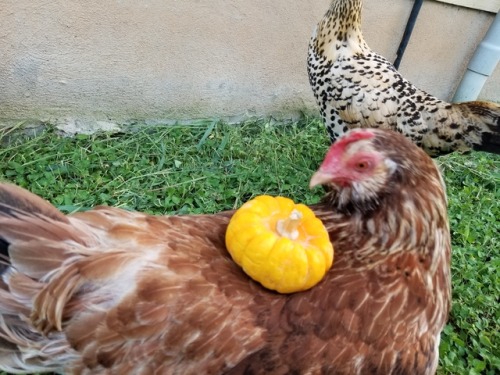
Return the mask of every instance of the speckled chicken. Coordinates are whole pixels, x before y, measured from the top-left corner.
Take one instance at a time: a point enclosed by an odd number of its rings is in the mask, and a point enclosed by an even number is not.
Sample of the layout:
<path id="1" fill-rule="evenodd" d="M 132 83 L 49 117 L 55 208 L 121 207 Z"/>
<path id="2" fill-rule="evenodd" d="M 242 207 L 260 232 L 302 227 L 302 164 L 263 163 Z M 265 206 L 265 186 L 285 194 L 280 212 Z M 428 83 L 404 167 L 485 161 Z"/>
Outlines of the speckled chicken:
<path id="1" fill-rule="evenodd" d="M 434 374 L 437 368 L 439 339 L 450 308 L 450 239 L 443 182 L 436 165 L 424 152 L 402 136 L 394 132 L 372 129 L 350 131 L 331 147 L 318 171 L 312 177 L 311 186 L 323 184 L 330 190 L 322 202 L 311 207 L 325 225 L 335 249 L 335 264 L 320 283 L 308 291 L 286 295 L 267 290 L 249 278 L 232 260 L 225 248 L 224 239 L 231 212 L 193 216 L 155 216 L 105 207 L 65 216 L 46 201 L 14 185 L 0 183 L 0 370 L 11 372 L 59 372 L 67 374 L 347 374 L 410 374 L 415 375 Z"/>
<path id="2" fill-rule="evenodd" d="M 332 0 L 330 7 L 315 29 L 309 45 L 308 62 L 309 80 L 325 124 L 332 142 L 349 129 L 356 128 L 376 127 L 395 130 L 406 136 L 432 156 L 442 155 L 456 150 L 465 151 L 470 149 L 495 153 L 500 153 L 500 106 L 493 103 L 476 101 L 457 104 L 451 104 L 438 99 L 419 89 L 401 75 L 390 62 L 370 49 L 363 38 L 361 30 L 362 0 Z"/>

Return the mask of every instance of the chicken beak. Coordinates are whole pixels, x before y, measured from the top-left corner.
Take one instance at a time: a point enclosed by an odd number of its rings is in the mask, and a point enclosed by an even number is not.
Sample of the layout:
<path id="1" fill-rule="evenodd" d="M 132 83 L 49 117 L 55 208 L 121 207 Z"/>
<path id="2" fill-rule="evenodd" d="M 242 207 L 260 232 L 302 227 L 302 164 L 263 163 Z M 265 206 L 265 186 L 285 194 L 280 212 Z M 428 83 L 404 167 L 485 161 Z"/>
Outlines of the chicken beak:
<path id="1" fill-rule="evenodd" d="M 325 184 L 332 181 L 332 175 L 328 173 L 323 172 L 319 169 L 318 171 L 314 173 L 310 181 L 309 187 L 312 189 L 316 186 Z"/>

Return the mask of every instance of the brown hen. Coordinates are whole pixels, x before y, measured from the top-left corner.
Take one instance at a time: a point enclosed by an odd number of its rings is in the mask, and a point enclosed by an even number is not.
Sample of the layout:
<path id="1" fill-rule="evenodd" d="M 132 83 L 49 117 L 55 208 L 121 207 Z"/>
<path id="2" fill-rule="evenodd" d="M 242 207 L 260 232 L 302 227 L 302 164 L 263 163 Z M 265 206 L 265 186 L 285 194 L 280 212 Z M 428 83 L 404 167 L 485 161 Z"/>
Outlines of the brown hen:
<path id="1" fill-rule="evenodd" d="M 362 0 L 332 0 L 330 7 L 318 24 L 310 41 L 307 65 L 310 83 L 321 112 L 322 117 L 332 142 L 349 129 L 373 127 L 397 131 L 409 138 L 432 156 L 438 156 L 454 151 L 467 151 L 471 149 L 500 154 L 500 105 L 493 103 L 477 101 L 451 104 L 438 99 L 416 87 L 399 73 L 390 62 L 370 49 L 363 37 L 361 30 L 361 18 Z"/>
<path id="2" fill-rule="evenodd" d="M 444 186 L 438 169 L 426 154 L 401 135 L 383 130 L 355 130 L 340 138 L 330 149 L 322 165 L 312 178 L 311 185 L 324 184 L 330 189 L 323 202 L 312 207 L 326 225 L 335 248 L 335 264 L 321 283 L 306 292 L 284 295 L 269 291 L 249 279 L 231 259 L 224 246 L 224 236 L 231 213 L 194 216 L 154 216 L 105 207 L 65 216 L 44 200 L 14 185 L 0 184 L 0 250 L 4 258 L 0 282 L 0 369 L 9 372 L 38 372 L 53 371 L 78 374 L 434 374 L 437 364 L 440 333 L 447 319 L 450 303 L 450 242 Z"/>

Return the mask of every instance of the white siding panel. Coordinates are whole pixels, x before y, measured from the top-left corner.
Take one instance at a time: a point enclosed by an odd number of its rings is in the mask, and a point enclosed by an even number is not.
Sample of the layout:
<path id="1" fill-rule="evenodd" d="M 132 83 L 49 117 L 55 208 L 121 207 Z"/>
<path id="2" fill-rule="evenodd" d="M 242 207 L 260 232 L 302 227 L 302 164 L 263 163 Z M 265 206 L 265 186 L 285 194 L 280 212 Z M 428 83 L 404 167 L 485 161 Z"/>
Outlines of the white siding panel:
<path id="1" fill-rule="evenodd" d="M 442 2 L 456 5 L 485 11 L 496 13 L 500 10 L 500 0 L 437 0 Z"/>

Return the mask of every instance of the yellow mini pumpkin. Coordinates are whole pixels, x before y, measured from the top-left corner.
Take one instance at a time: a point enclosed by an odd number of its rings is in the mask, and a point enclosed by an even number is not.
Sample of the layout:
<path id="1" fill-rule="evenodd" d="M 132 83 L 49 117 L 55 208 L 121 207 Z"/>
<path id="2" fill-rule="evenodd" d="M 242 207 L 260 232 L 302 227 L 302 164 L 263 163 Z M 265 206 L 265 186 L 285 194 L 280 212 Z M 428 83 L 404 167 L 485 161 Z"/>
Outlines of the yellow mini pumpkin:
<path id="1" fill-rule="evenodd" d="M 290 199 L 282 197 L 274 197 L 262 195 L 246 202 L 232 217 L 226 232 L 226 246 L 234 261 L 253 279 L 261 283 L 264 287 L 283 293 L 291 293 L 309 289 L 318 283 L 333 264 L 333 247 L 329 240 L 328 233 L 322 223 L 306 205 L 296 204 Z"/>

